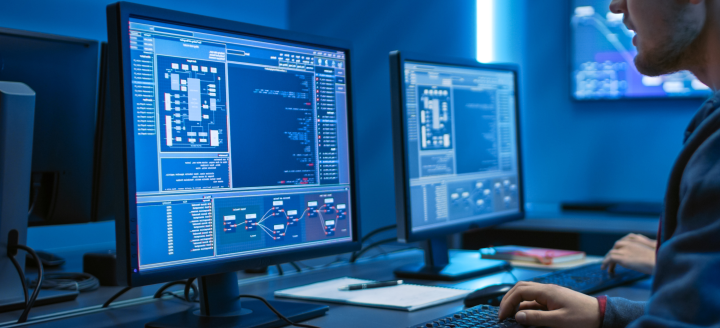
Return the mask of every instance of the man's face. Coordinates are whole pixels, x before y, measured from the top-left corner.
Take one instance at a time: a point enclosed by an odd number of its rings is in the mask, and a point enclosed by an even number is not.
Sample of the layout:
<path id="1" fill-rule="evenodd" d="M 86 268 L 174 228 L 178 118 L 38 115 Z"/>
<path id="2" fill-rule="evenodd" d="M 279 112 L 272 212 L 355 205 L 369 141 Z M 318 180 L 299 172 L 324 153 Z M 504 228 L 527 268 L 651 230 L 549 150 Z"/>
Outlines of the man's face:
<path id="1" fill-rule="evenodd" d="M 637 33 L 632 42 L 638 48 L 638 54 L 635 60 L 636 67 L 640 73 L 651 76 L 655 76 L 669 73 L 684 69 L 688 69 L 689 61 L 696 59 L 699 54 L 692 51 L 697 47 L 698 37 L 702 31 L 705 24 L 705 8 L 703 0 L 613 0 L 610 6 L 611 12 L 624 14 L 624 22 L 627 27 Z"/>

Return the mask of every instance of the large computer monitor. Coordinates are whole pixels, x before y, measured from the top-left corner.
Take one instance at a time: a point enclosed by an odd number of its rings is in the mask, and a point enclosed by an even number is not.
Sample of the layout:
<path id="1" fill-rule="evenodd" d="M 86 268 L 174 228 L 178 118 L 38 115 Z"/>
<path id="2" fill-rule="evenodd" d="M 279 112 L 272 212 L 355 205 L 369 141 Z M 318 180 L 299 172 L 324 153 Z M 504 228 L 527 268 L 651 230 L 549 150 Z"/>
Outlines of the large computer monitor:
<path id="1" fill-rule="evenodd" d="M 711 90 L 687 70 L 657 77 L 650 77 L 640 74 L 635 66 L 634 59 L 638 52 L 632 41 L 635 34 L 623 24 L 623 15 L 610 12 L 609 7 L 611 0 L 573 0 L 571 18 L 572 44 L 572 64 L 571 75 L 573 89 L 572 94 L 576 100 L 586 100 L 634 98 L 705 98 L 711 94 Z"/>
<path id="2" fill-rule="evenodd" d="M 36 104 L 33 143 L 31 189 L 31 209 L 29 215 L 29 225 L 84 223 L 93 220 L 92 212 L 94 165 L 99 59 L 99 45 L 97 41 L 19 30 L 0 28 L 0 80 L 22 82 L 31 87 L 36 93 Z"/>
<path id="3" fill-rule="evenodd" d="M 500 261 L 454 261 L 448 255 L 446 235 L 524 218 L 522 173 L 520 150 L 517 70 L 514 66 L 480 64 L 476 62 L 394 51 L 390 55 L 396 202 L 399 241 L 409 242 L 424 241 L 425 262 L 397 269 L 396 274 L 402 277 L 448 280 L 462 279 L 507 268 L 507 263 Z"/>
<path id="4" fill-rule="evenodd" d="M 359 250 L 357 198 L 353 153 L 350 47 L 347 42 L 123 2 L 108 6 L 108 36 L 112 107 L 109 122 L 120 123 L 106 132 L 120 145 L 113 154 L 123 165 L 117 173 L 116 221 L 118 264 L 122 285 L 136 286 L 198 276 L 201 303 L 198 315 L 187 313 L 169 320 L 193 326 L 201 318 L 225 316 L 251 309 L 253 314 L 242 317 L 243 326 L 255 320 L 277 322 L 277 317 L 260 302 L 243 302 L 240 308 L 236 270 Z M 281 313 L 301 319 L 326 311 L 326 306 L 275 302 Z"/>

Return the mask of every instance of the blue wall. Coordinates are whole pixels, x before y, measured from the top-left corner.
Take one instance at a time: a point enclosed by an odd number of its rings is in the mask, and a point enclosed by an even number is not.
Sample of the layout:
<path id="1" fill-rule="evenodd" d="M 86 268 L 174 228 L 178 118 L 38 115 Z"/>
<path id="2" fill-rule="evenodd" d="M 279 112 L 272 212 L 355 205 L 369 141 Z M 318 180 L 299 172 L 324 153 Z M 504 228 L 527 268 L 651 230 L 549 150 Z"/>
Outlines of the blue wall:
<path id="1" fill-rule="evenodd" d="M 24 0 L 20 1 L 3 1 L 2 8 L 0 12 L 0 27 L 11 28 L 105 41 L 107 38 L 105 9 L 108 4 L 116 2 L 111 0 Z M 136 0 L 132 2 L 170 9 L 227 19 L 280 28 L 287 28 L 287 0 L 215 0 L 211 1 L 167 0 Z"/>

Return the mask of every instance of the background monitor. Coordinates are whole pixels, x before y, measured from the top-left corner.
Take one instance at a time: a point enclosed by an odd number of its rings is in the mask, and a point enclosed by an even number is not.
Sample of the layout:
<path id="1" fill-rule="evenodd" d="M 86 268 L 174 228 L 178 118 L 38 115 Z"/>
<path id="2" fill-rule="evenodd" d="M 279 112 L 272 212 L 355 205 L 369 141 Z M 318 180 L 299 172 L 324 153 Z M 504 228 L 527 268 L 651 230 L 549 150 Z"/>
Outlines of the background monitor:
<path id="1" fill-rule="evenodd" d="M 492 262 L 453 266 L 451 259 L 439 261 L 438 256 L 448 256 L 444 236 L 453 233 L 462 232 L 474 227 L 485 227 L 522 218 L 524 214 L 519 135 L 517 69 L 511 66 L 485 65 L 463 60 L 434 58 L 429 56 L 394 52 L 391 56 L 393 104 L 393 127 L 395 152 L 396 202 L 399 240 L 407 242 L 431 240 L 426 248 L 426 267 L 409 267 L 395 272 L 399 275 L 421 275 L 439 279 L 457 279 L 484 272 Z"/>
<path id="2" fill-rule="evenodd" d="M 121 283 L 134 286 L 199 276 L 202 312 L 206 315 L 239 312 L 237 277 L 232 271 L 351 251 L 359 248 L 357 206 L 353 159 L 352 104 L 350 93 L 349 45 L 345 42 L 196 15 L 127 3 L 108 6 L 109 57 L 111 77 L 112 119 L 105 121 L 125 123 L 111 136 L 121 141 L 119 157 L 124 158 L 120 184 L 123 203 L 115 209 L 125 212 L 115 214 Z M 278 319 L 270 312 L 269 321 Z"/>
<path id="3" fill-rule="evenodd" d="M 31 189 L 31 209 L 29 217 L 29 225 L 84 223 L 92 220 L 93 182 L 99 59 L 99 45 L 97 41 L 9 29 L 0 28 L 0 80 L 22 82 L 31 87 L 36 93 L 36 100 L 33 142 Z"/>
<path id="4" fill-rule="evenodd" d="M 704 98 L 711 94 L 711 90 L 688 71 L 683 71 L 658 77 L 644 76 L 637 71 L 634 62 L 637 51 L 632 41 L 635 33 L 627 29 L 623 23 L 623 15 L 610 12 L 609 7 L 611 0 L 573 0 L 571 16 L 572 42 L 572 93 L 574 98 L 579 100 L 602 99 L 637 98 L 691 97 Z"/>

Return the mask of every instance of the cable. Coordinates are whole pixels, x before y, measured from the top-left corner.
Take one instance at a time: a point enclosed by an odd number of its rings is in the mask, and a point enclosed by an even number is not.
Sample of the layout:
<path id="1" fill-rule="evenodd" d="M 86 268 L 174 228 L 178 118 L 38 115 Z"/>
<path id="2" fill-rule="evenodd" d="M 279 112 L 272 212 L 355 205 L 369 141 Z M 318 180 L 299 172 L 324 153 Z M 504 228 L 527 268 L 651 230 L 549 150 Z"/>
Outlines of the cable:
<path id="1" fill-rule="evenodd" d="M 315 270 L 319 268 L 325 268 L 337 263 L 340 263 L 346 260 L 342 259 L 340 255 L 337 255 L 335 259 L 330 262 L 324 264 L 320 264 L 316 266 L 312 266 L 305 263 L 301 261 L 295 261 L 295 263 L 297 263 L 307 268 L 307 270 Z"/>
<path id="2" fill-rule="evenodd" d="M 294 262 L 302 266 L 303 267 L 304 267 L 308 270 L 315 270 L 316 268 L 305 263 L 301 261 L 296 261 Z"/>
<path id="3" fill-rule="evenodd" d="M 292 261 L 288 263 L 293 266 L 297 272 L 302 272 L 301 268 L 294 262 L 293 263 Z"/>
<path id="4" fill-rule="evenodd" d="M 191 302 L 197 297 L 198 293 L 197 287 L 192 283 L 196 278 L 191 278 L 186 281 L 184 280 L 175 281 L 167 283 L 159 288 L 154 295 L 153 298 L 160 298 L 167 293 L 184 300 Z M 177 285 L 185 285 L 185 298 L 180 297 L 170 292 L 165 292 L 166 289 L 170 287 Z M 113 301 L 121 296 L 128 291 L 134 287 L 125 287 L 113 296 L 107 301 L 103 304 L 102 308 L 107 308 Z M 189 296 L 189 289 L 192 289 L 194 293 L 192 300 L 190 300 Z"/>
<path id="5" fill-rule="evenodd" d="M 13 229 L 9 232 L 6 253 L 13 263 L 18 273 L 21 280 L 21 284 L 24 292 L 25 308 L 18 321 L 18 323 L 22 323 L 26 321 L 30 310 L 36 299 L 40 288 L 35 289 L 30 297 L 28 299 L 28 289 L 26 283 L 26 278 L 21 267 L 15 258 L 18 252 L 18 249 L 22 249 L 30 253 L 38 264 L 38 280 L 42 283 L 43 269 L 40 259 L 37 255 L 34 250 L 26 246 L 18 244 L 19 238 L 19 234 L 17 230 Z"/>
<path id="6" fill-rule="evenodd" d="M 32 202 L 28 211 L 28 215 L 31 215 L 38 201 L 39 191 L 40 193 L 40 187 L 39 187 L 32 192 L 33 195 L 31 196 Z"/>
<path id="7" fill-rule="evenodd" d="M 15 247 L 24 250 L 32 255 L 35 260 L 37 264 L 38 270 L 38 280 L 40 285 L 42 285 L 43 278 L 44 274 L 44 270 L 40 258 L 35 251 L 31 248 L 24 245 L 17 244 Z M 39 293 L 40 288 L 35 288 L 27 303 L 25 309 L 18 320 L 18 323 L 26 322 L 30 311 Z"/>
<path id="8" fill-rule="evenodd" d="M 273 312 L 281 319 L 292 326 L 308 328 L 319 328 L 321 327 L 306 324 L 302 324 L 293 322 L 283 315 L 272 306 L 268 301 L 261 297 L 252 295 L 239 295 L 238 298 L 249 298 L 256 299 L 261 301 Z"/>
<path id="9" fill-rule="evenodd" d="M 369 233 L 361 239 L 361 244 L 365 243 L 367 241 L 374 236 L 385 231 L 388 231 L 397 228 L 397 224 L 392 224 L 394 225 L 391 225 L 375 229 Z M 356 251 L 352 253 L 350 263 L 354 263 L 355 259 L 359 256 L 358 252 L 365 252 L 362 250 L 358 251 Z M 372 244 L 373 246 L 371 247 L 377 246 L 376 244 Z M 382 252 L 386 254 L 387 253 L 381 250 Z M 366 247 L 369 249 L 371 246 Z"/>
<path id="10" fill-rule="evenodd" d="M 163 292 L 161 296 L 165 296 L 165 295 L 174 297 L 175 298 L 179 299 L 183 301 L 187 301 L 187 299 L 181 296 L 179 296 L 173 292 L 172 292 L 167 291 Z M 190 301 L 193 302 L 193 303 L 198 301 Z"/>
<path id="11" fill-rule="evenodd" d="M 100 286 L 99 280 L 91 274 L 85 273 L 57 272 L 55 273 L 47 273 L 44 277 L 44 281 L 41 286 L 42 289 L 69 290 L 75 290 L 82 292 L 92 291 L 98 289 Z M 33 288 L 37 286 L 37 280 L 32 280 L 29 285 Z"/>
<path id="12" fill-rule="evenodd" d="M 199 294 L 197 287 L 193 283 L 196 278 L 189 278 L 186 283 L 185 285 L 184 294 L 185 300 L 189 302 L 193 302 L 198 298 Z M 193 295 L 192 299 L 190 299 L 189 294 L 190 289 L 192 289 L 194 294 Z"/>
<path id="13" fill-rule="evenodd" d="M 154 298 L 161 298 L 163 294 L 164 291 L 170 287 L 177 285 L 184 285 L 188 284 L 186 280 L 179 280 L 177 281 L 169 282 L 160 287 L 156 292 L 153 297 Z"/>
<path id="14" fill-rule="evenodd" d="M 342 256 L 337 256 L 335 260 L 333 261 L 323 265 L 322 267 L 325 268 L 329 267 L 337 263 L 341 263 L 346 260 L 340 257 Z"/>
<path id="15" fill-rule="evenodd" d="M 102 305 L 102 308 L 107 308 L 113 301 L 121 296 L 128 291 L 134 287 L 126 287 L 124 288 L 114 295 L 109 299 Z"/>
<path id="16" fill-rule="evenodd" d="M 26 283 L 26 279 L 22 269 L 20 265 L 17 261 L 14 256 L 8 256 L 10 260 L 11 260 L 17 271 L 20 278 L 24 294 L 24 303 L 27 305 L 29 297 L 28 296 L 28 289 Z"/>
<path id="17" fill-rule="evenodd" d="M 381 246 L 383 245 L 379 245 L 376 247 L 377 249 L 380 253 L 380 255 L 388 255 L 388 251 L 387 253 Z M 378 255 L 374 256 L 373 257 L 373 258 L 377 256 Z"/>
<path id="18" fill-rule="evenodd" d="M 376 229 L 372 231 L 361 239 L 361 243 L 363 243 L 365 242 L 373 236 L 382 232 L 390 230 L 397 228 L 397 224 L 393 224 L 393 225 L 383 227 Z"/>
<path id="19" fill-rule="evenodd" d="M 396 237 L 385 239 L 371 244 L 357 252 L 352 255 L 349 261 L 351 263 L 355 263 L 356 260 L 363 254 L 369 250 L 377 246 L 382 244 L 396 241 Z"/>

